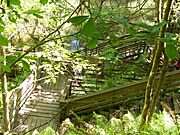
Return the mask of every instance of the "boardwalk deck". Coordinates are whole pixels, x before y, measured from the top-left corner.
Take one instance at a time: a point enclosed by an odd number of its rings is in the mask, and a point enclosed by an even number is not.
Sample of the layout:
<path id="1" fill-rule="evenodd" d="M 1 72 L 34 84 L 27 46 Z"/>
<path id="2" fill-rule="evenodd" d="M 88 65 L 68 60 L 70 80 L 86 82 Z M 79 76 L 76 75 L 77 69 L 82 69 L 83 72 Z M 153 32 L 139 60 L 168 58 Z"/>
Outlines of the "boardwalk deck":
<path id="1" fill-rule="evenodd" d="M 67 89 L 66 89 L 68 77 L 67 75 L 62 75 L 61 77 L 56 80 L 59 81 L 55 84 L 49 84 L 47 85 L 39 83 L 37 85 L 25 102 L 18 112 L 16 118 L 15 122 L 14 127 L 13 129 L 20 134 L 24 134 L 27 132 L 31 132 L 35 130 L 41 131 L 41 130 L 47 128 L 45 127 L 50 126 L 55 130 L 57 129 L 59 122 L 59 117 L 58 113 L 60 109 L 59 108 L 59 101 L 64 99 L 66 94 L 65 93 Z"/>

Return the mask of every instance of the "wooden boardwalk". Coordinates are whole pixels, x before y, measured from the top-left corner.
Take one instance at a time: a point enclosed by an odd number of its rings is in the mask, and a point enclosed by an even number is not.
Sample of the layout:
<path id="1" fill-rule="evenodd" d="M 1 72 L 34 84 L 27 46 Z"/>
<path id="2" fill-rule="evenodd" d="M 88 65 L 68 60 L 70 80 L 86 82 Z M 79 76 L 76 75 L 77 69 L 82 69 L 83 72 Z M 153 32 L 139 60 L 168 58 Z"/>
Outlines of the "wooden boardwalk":
<path id="1" fill-rule="evenodd" d="M 147 80 L 142 80 L 140 81 L 134 82 L 127 85 L 117 87 L 90 94 L 80 97 L 76 97 L 72 99 L 67 99 L 62 102 L 61 106 L 63 106 L 63 104 L 68 104 L 64 110 L 66 111 L 66 116 L 71 115 L 71 111 L 72 112 L 76 114 L 83 114 L 98 110 L 105 109 L 118 105 L 121 105 L 128 101 L 133 100 L 140 99 L 144 98 L 145 91 L 147 82 Z M 177 89 L 179 88 L 180 84 L 180 71 L 173 71 L 175 72 L 170 72 L 166 74 L 164 82 L 162 88 L 164 90 L 169 88 L 173 89 Z M 154 84 L 155 89 L 159 80 L 159 77 L 156 77 Z M 179 106 L 180 108 L 180 103 Z"/>
<path id="2" fill-rule="evenodd" d="M 109 107 L 122 103 L 128 100 L 132 100 L 132 97 L 141 98 L 145 95 L 144 94 L 145 88 L 147 81 L 140 81 L 134 82 L 129 84 L 90 94 L 88 94 L 92 88 L 96 88 L 98 83 L 105 83 L 97 76 L 102 73 L 102 63 L 97 62 L 96 65 L 97 70 L 87 68 L 85 70 L 88 75 L 80 74 L 83 76 L 77 76 L 76 77 L 74 73 L 74 78 L 70 78 L 69 75 L 59 75 L 55 84 L 52 83 L 48 84 L 44 84 L 44 80 L 40 81 L 35 80 L 37 75 L 32 74 L 23 82 L 21 86 L 11 91 L 10 98 L 10 122 L 11 130 L 16 132 L 21 135 L 27 132 L 31 132 L 36 129 L 40 131 L 50 125 L 55 131 L 58 127 L 60 122 L 60 118 L 71 115 L 70 110 L 77 114 L 82 114 Z M 139 55 L 139 53 L 143 53 L 145 45 L 142 41 L 143 44 L 139 45 L 133 48 L 134 44 L 129 46 L 129 49 L 127 46 L 123 47 L 116 47 L 123 59 L 124 58 L 128 58 L 135 55 Z M 173 87 L 176 85 L 180 85 L 180 71 L 174 71 L 176 72 L 168 73 L 166 76 L 164 84 L 164 88 Z M 95 79 L 95 84 L 84 82 L 82 78 L 87 78 L 87 76 L 91 76 L 91 79 Z M 82 97 L 76 97 L 76 92 L 84 92 Z M 115 72 L 123 72 L 121 71 L 112 71 Z M 157 77 L 156 82 L 157 84 L 158 79 Z M 89 81 L 92 82 L 92 80 Z"/>
<path id="3" fill-rule="evenodd" d="M 47 126 L 51 126 L 54 130 L 57 130 L 59 123 L 59 113 L 60 109 L 59 105 L 59 101 L 64 99 L 66 94 L 66 88 L 68 80 L 68 76 L 62 75 L 57 80 L 56 84 L 45 84 L 37 83 L 35 87 L 30 87 L 33 89 L 29 89 L 29 92 L 27 91 L 20 93 L 26 98 L 23 98 L 23 102 L 22 100 L 21 102 L 19 98 L 18 104 L 22 104 L 15 110 L 18 110 L 16 115 L 14 116 L 15 118 L 13 125 L 12 123 L 13 129 L 13 130 L 19 134 L 24 134 L 27 132 L 31 132 L 35 130 L 35 129 L 39 131 L 44 130 Z M 28 81 L 30 80 L 24 80 L 26 81 L 24 82 Z"/>
<path id="4" fill-rule="evenodd" d="M 15 118 L 14 122 L 11 122 L 12 129 L 20 134 L 24 134 L 27 132 L 31 132 L 36 129 L 40 131 L 47 127 L 47 126 L 51 126 L 53 129 L 57 130 L 60 122 L 60 118 L 71 116 L 72 110 L 76 114 L 83 114 L 88 113 L 94 111 L 112 107 L 116 105 L 120 105 L 129 100 L 139 99 L 143 99 L 147 81 L 145 80 L 138 81 L 130 84 L 113 88 L 99 92 L 94 93 L 85 95 L 81 97 L 77 97 L 69 99 L 65 99 L 69 85 L 68 82 L 68 76 L 62 76 L 58 79 L 56 84 L 47 85 L 43 85 L 37 84 L 37 86 L 33 87 L 33 83 L 32 78 L 28 79 L 25 81 L 32 82 L 28 87 L 30 91 L 21 91 L 21 100 L 17 100 L 16 101 L 16 109 L 17 113 L 10 119 Z M 163 88 L 175 88 L 176 86 L 180 86 L 180 71 L 176 71 L 167 73 L 163 86 Z M 156 77 L 155 86 L 160 78 Z M 16 96 L 16 99 L 18 99 L 20 96 Z M 20 89 L 23 90 L 23 87 Z"/>

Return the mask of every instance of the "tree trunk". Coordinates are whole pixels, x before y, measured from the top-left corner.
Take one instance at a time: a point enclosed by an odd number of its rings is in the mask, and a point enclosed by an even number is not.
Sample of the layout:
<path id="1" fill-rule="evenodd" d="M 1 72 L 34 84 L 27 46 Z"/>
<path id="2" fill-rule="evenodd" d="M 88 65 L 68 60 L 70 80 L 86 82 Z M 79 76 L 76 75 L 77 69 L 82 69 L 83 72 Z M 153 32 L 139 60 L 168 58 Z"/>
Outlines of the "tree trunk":
<path id="1" fill-rule="evenodd" d="M 2 96 L 3 108 L 3 120 L 4 128 L 4 132 L 6 132 L 11 129 L 10 128 L 8 125 L 9 123 L 9 115 L 8 106 L 7 102 L 8 104 L 7 99 L 7 80 L 6 73 L 4 73 L 1 79 Z M 0 48 L 2 49 L 1 51 L 2 57 L 3 55 L 5 59 L 5 50 L 4 48 Z M 6 60 L 4 60 L 4 65 L 6 65 Z M 0 70 L 2 71 L 2 69 Z M 4 72 L 0 72 L 2 73 Z"/>
<path id="2" fill-rule="evenodd" d="M 164 45 L 164 43 L 159 40 L 158 40 L 157 44 L 157 48 L 153 61 L 153 63 L 150 73 L 147 84 L 146 88 L 145 99 L 144 106 L 142 114 L 142 118 L 141 125 L 139 126 L 143 126 L 147 120 L 148 112 L 150 108 L 150 102 L 151 104 L 150 95 L 151 91 L 153 87 L 154 82 L 156 75 L 157 71 L 160 61 L 161 56 L 163 51 Z M 167 2 L 165 12 L 163 17 L 163 21 L 167 21 L 168 20 L 169 12 L 170 14 L 170 9 L 172 1 L 173 0 L 167 0 Z M 161 29 L 159 33 L 159 38 L 163 38 L 164 37 L 164 33 L 166 28 L 166 25 L 164 25 Z M 160 81 L 160 85 L 162 84 Z M 159 88 L 162 86 L 158 86 Z"/>

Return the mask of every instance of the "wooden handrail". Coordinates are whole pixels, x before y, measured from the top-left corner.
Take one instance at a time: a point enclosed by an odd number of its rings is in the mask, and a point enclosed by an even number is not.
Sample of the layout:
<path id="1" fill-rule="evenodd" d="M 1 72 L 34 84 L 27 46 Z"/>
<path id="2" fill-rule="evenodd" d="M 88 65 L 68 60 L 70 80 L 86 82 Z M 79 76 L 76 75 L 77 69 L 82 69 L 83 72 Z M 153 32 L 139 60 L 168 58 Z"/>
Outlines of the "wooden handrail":
<path id="1" fill-rule="evenodd" d="M 117 104 L 121 101 L 122 102 L 128 100 L 126 99 L 142 98 L 144 94 L 146 88 L 147 80 L 141 80 L 141 81 L 130 83 L 132 84 L 124 85 L 119 87 L 113 88 L 106 90 L 94 93 L 89 94 L 84 96 L 72 98 L 73 99 L 67 99 L 63 102 L 61 102 L 62 107 L 64 105 L 62 104 L 68 103 L 66 110 L 71 110 L 75 112 L 77 114 L 88 112 L 94 110 L 96 110 L 96 108 L 100 108 L 107 107 L 107 105 L 113 104 Z M 178 85 L 180 85 L 180 71 L 176 71 L 172 72 L 168 72 L 165 77 L 162 89 L 170 88 L 173 87 L 173 84 L 176 84 L 178 81 Z M 158 75 L 155 80 L 155 86 L 156 86 L 160 78 Z M 137 96 L 131 96 L 135 94 Z"/>
<path id="2" fill-rule="evenodd" d="M 36 85 L 35 77 L 35 73 L 31 73 L 33 74 L 30 74 L 28 78 L 24 80 L 24 81 L 21 85 L 14 89 L 10 91 L 9 96 L 10 94 L 9 99 L 9 107 L 10 113 L 9 115 L 10 119 L 10 123 L 9 123 L 12 130 L 14 125 L 14 124 L 16 120 L 16 117 L 19 111 L 26 101 L 35 87 Z"/>

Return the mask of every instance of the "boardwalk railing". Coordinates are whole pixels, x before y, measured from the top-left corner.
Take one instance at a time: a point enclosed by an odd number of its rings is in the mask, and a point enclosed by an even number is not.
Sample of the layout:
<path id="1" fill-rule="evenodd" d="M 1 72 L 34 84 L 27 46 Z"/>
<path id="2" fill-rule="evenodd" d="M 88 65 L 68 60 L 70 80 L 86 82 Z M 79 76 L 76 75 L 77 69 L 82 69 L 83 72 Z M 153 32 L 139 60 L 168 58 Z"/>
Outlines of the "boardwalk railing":
<path id="1" fill-rule="evenodd" d="M 71 99 L 68 99 L 63 102 L 61 102 L 61 105 L 68 104 L 65 109 L 65 110 L 67 113 L 67 115 L 72 115 L 69 112 L 73 111 L 75 114 L 82 114 L 106 108 L 112 107 L 116 105 L 122 104 L 128 101 L 129 100 L 142 99 L 144 96 L 145 91 L 147 82 L 147 80 L 143 80 L 136 82 L 126 85 L 121 86 L 98 92 L 85 95 L 80 97 L 76 97 Z M 166 74 L 162 88 L 163 89 L 171 88 L 175 88 L 175 86 L 180 85 L 180 71 L 173 71 L 175 72 L 170 72 Z M 156 79 L 154 83 L 154 86 L 157 86 L 158 80 L 159 82 L 160 77 L 156 77 Z"/>
<path id="2" fill-rule="evenodd" d="M 28 98 L 31 94 L 33 90 L 34 90 L 36 86 L 35 81 L 35 73 L 32 73 L 20 86 L 10 91 L 9 102 L 9 112 L 10 112 L 9 116 L 10 122 L 9 122 L 11 129 L 13 128 L 17 114 Z"/>

